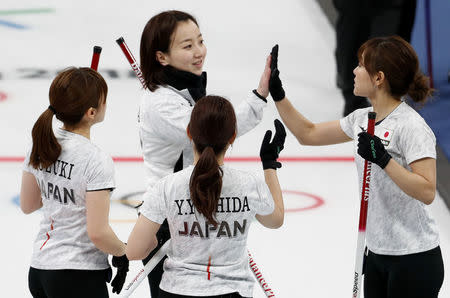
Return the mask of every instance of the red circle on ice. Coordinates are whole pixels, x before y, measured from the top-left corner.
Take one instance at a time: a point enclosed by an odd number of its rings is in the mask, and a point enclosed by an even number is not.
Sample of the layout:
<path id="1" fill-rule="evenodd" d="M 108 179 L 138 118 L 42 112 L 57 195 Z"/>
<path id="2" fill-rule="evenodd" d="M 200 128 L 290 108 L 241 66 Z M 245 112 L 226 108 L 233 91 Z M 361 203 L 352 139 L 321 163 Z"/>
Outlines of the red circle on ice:
<path id="1" fill-rule="evenodd" d="M 291 194 L 296 195 L 302 197 L 306 197 L 313 200 L 312 201 L 309 205 L 303 207 L 297 208 L 289 208 L 285 209 L 285 212 L 289 213 L 294 212 L 299 212 L 317 208 L 323 205 L 324 204 L 324 200 L 320 197 L 316 195 L 304 192 L 299 191 L 283 190 L 282 192 L 286 194 Z"/>
<path id="2" fill-rule="evenodd" d="M 385 139 L 387 136 L 388 138 L 389 132 L 386 131 L 384 135 Z"/>

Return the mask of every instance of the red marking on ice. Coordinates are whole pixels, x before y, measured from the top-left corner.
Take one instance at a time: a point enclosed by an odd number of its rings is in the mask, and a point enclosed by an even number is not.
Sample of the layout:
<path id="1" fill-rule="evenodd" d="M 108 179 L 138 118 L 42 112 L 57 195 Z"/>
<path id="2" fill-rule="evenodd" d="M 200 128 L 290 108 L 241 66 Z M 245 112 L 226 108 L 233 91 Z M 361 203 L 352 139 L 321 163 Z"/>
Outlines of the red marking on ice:
<path id="1" fill-rule="evenodd" d="M 0 156 L 0 162 L 22 162 L 24 161 L 24 157 L 14 156 Z"/>
<path id="2" fill-rule="evenodd" d="M 303 157 L 295 156 L 291 156 L 289 157 L 281 157 L 277 159 L 280 162 L 353 162 L 355 157 L 347 156 L 307 156 Z M 259 157 L 244 156 L 242 157 L 225 157 L 225 161 L 230 162 L 261 162 Z M 114 162 L 143 162 L 143 157 L 127 156 L 119 156 L 117 157 L 113 157 Z"/>
<path id="3" fill-rule="evenodd" d="M 300 196 L 305 196 L 314 199 L 314 202 L 309 206 L 298 208 L 285 209 L 285 212 L 299 212 L 313 209 L 317 208 L 321 206 L 325 203 L 324 199 L 316 195 L 304 192 L 298 191 L 286 190 L 282 190 L 283 193 L 288 193 Z"/>
<path id="4" fill-rule="evenodd" d="M 1 91 L 0 92 L 0 102 L 5 101 L 7 98 L 8 97 L 7 94 Z"/>
<path id="5" fill-rule="evenodd" d="M 283 162 L 353 162 L 355 157 L 345 156 L 334 156 L 328 157 L 324 156 L 320 156 L 300 157 L 293 156 L 291 157 L 281 157 L 276 160 Z M 224 161 L 231 162 L 260 162 L 260 157 L 226 157 Z M 143 162 L 143 158 L 136 156 L 118 156 L 112 157 L 115 162 L 131 162 L 129 163 L 138 162 Z M 24 159 L 24 157 L 16 156 L 0 156 L 0 162 L 22 162 Z"/>
<path id="6" fill-rule="evenodd" d="M 386 131 L 384 135 L 385 139 L 387 136 L 388 138 L 389 132 Z"/>

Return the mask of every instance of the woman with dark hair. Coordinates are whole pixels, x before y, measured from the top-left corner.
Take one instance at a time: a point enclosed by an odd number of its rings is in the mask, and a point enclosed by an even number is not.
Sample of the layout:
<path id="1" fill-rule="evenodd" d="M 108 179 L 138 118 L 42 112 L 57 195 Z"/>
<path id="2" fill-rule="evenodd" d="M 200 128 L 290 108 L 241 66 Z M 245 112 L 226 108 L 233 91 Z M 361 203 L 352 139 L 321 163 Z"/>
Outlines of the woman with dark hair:
<path id="1" fill-rule="evenodd" d="M 125 244 L 117 238 L 108 221 L 110 198 L 110 193 L 115 187 L 113 162 L 111 158 L 90 141 L 90 130 L 92 125 L 103 121 L 106 109 L 107 84 L 99 73 L 89 68 L 76 68 L 72 67 L 60 72 L 52 82 L 49 93 L 50 105 L 41 115 L 34 125 L 32 132 L 33 144 L 24 161 L 20 199 L 20 205 L 23 212 L 29 214 L 41 208 L 43 216 L 35 242 L 29 275 L 29 288 L 33 297 L 109 297 L 106 282 L 111 281 L 111 269 L 108 262 L 108 254 L 113 255 L 113 265 L 119 268 L 112 284 L 114 292 L 119 293 L 122 288 L 128 268 L 128 261 L 125 255 Z M 63 127 L 53 131 L 52 120 L 54 115 L 63 123 Z"/>
<path id="2" fill-rule="evenodd" d="M 173 10 L 163 12 L 152 17 L 146 25 L 142 34 L 140 48 L 140 64 L 146 87 L 149 91 L 144 94 L 140 105 L 139 116 L 139 130 L 144 159 L 144 164 L 148 188 L 152 187 L 157 181 L 171 173 L 178 171 L 192 164 L 194 156 L 190 142 L 185 132 L 193 107 L 200 98 L 206 94 L 206 74 L 203 69 L 207 51 L 196 19 L 190 14 L 180 11 Z M 266 66 L 257 88 L 236 108 L 237 128 L 237 136 L 245 134 L 257 125 L 262 118 L 268 92 L 268 85 L 270 70 L 267 59 Z M 162 271 L 163 260 L 149 275 L 150 289 L 153 297 L 157 297 Z M 167 223 L 163 223 L 158 234 L 159 247 L 143 262 L 146 263 L 159 248 L 170 236 Z"/>
<path id="3" fill-rule="evenodd" d="M 172 237 L 160 286 L 159 297 L 252 297 L 254 280 L 250 271 L 246 243 L 250 225 L 255 217 L 263 225 L 270 228 L 279 228 L 284 222 L 284 209 L 282 195 L 276 172 L 281 165 L 277 160 L 279 152 L 283 149 L 286 133 L 280 121 L 275 120 L 276 133 L 271 143 L 271 131 L 267 131 L 261 146 L 260 154 L 264 170 L 265 182 L 260 178 L 250 173 L 230 168 L 223 163 L 225 153 L 236 137 L 236 117 L 232 106 L 228 100 L 218 96 L 206 96 L 199 100 L 194 107 L 187 128 L 187 136 L 193 141 L 194 164 L 181 171 L 169 175 L 159 181 L 144 194 L 144 200 L 138 220 L 128 239 L 126 253 L 129 260 L 142 259 L 157 246 L 156 233 L 166 217 Z"/>
<path id="4" fill-rule="evenodd" d="M 272 75 L 270 85 L 270 91 L 280 115 L 285 123 L 302 145 L 325 145 L 341 143 L 354 140 L 355 158 L 360 184 L 362 180 L 365 159 L 378 166 L 372 166 L 370 186 L 370 201 L 368 209 L 366 236 L 366 244 L 368 251 L 365 264 L 364 297 L 368 298 L 399 297 L 437 297 L 443 282 L 444 271 L 437 227 L 426 206 L 433 202 L 436 192 L 436 142 L 434 134 L 421 116 L 402 99 L 407 96 L 415 102 L 424 103 L 432 93 L 427 78 L 420 72 L 417 55 L 409 43 L 397 36 L 372 38 L 361 46 L 358 52 L 359 65 L 354 69 L 354 95 L 368 97 L 373 107 L 357 110 L 342 119 L 323 123 L 312 123 L 297 111 L 285 96 L 282 86 L 277 65 L 277 46 L 273 51 Z M 371 136 L 366 131 L 369 110 L 376 112 L 375 136 Z"/>

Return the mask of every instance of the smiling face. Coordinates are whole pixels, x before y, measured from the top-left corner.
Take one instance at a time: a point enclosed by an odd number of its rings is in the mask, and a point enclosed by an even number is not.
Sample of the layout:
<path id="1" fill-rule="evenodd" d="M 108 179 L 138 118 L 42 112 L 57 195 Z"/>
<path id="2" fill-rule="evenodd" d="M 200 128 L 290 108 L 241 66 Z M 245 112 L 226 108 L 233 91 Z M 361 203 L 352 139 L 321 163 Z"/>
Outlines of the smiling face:
<path id="1" fill-rule="evenodd" d="M 166 54 L 160 51 L 156 53 L 158 61 L 164 66 L 169 65 L 179 70 L 190 72 L 197 75 L 201 75 L 203 70 L 203 66 L 207 51 L 203 42 L 203 38 L 199 28 L 192 20 L 179 22 L 176 29 L 173 34 L 169 50 Z"/>

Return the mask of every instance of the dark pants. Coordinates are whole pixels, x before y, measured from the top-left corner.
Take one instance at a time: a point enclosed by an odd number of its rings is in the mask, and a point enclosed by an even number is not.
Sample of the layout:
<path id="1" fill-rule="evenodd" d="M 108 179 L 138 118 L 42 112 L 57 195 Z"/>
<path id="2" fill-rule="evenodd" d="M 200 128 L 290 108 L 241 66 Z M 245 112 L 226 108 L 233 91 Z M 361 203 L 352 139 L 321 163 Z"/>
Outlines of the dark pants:
<path id="1" fill-rule="evenodd" d="M 160 289 L 159 296 L 161 298 L 195 298 L 199 297 L 204 298 L 245 298 L 236 292 L 232 293 L 219 295 L 213 296 L 190 296 L 174 294 L 166 292 Z"/>
<path id="2" fill-rule="evenodd" d="M 163 263 L 167 257 L 164 257 L 155 267 L 150 273 L 147 277 L 149 284 L 151 296 L 153 298 L 158 298 L 160 293 L 159 284 L 160 284 L 163 272 Z M 143 260 L 143 264 L 145 265 L 161 247 L 166 241 L 170 239 L 170 233 L 167 220 L 164 221 L 157 233 L 158 244 L 156 248 Z"/>
<path id="3" fill-rule="evenodd" d="M 337 85 L 341 89 L 346 105 L 346 110 L 343 114 L 347 114 L 355 109 L 367 106 L 367 102 L 365 98 L 360 97 L 353 95 L 353 86 L 354 80 L 353 69 L 358 65 L 357 52 L 359 48 L 364 42 L 373 37 L 382 36 L 398 35 L 410 42 L 410 39 L 415 17 L 416 0 L 333 0 L 333 4 L 337 10 L 338 16 L 336 26 L 336 45 L 335 54 L 337 70 Z"/>
<path id="4" fill-rule="evenodd" d="M 443 282 L 444 274 L 444 268 L 440 247 L 425 252 L 407 255 L 397 256 L 379 255 L 370 251 L 366 259 L 365 267 L 364 288 L 364 298 L 399 298 L 403 297 L 414 298 L 437 298 L 438 294 Z"/>
<path id="5" fill-rule="evenodd" d="M 30 267 L 28 278 L 29 282 L 29 290 L 34 298 L 77 298 L 81 297 L 86 298 L 104 298 L 109 297 L 106 281 L 108 277 L 111 277 L 111 269 L 101 270 L 41 270 Z"/>

